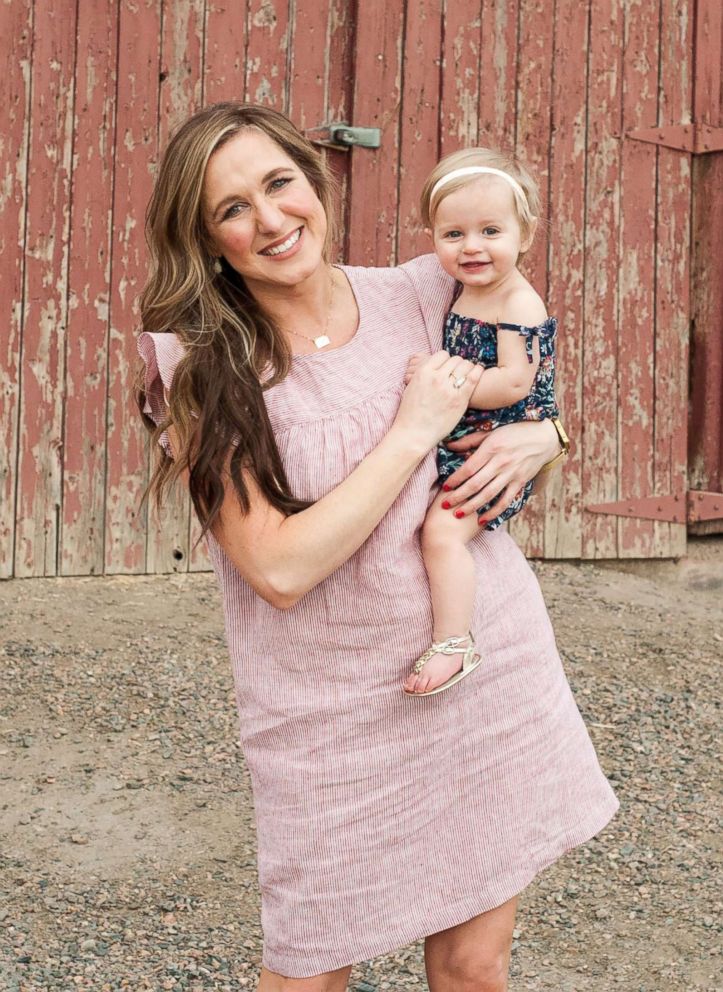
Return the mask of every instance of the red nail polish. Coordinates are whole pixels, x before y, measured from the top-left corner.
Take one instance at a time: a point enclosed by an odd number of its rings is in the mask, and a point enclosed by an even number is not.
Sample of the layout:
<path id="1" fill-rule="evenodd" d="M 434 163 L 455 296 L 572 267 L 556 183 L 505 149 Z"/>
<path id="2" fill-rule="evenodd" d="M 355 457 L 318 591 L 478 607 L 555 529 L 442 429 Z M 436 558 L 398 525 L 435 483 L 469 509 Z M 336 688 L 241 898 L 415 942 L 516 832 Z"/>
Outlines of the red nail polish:
<path id="1" fill-rule="evenodd" d="M 456 510 L 454 514 L 455 517 L 460 519 L 464 517 L 465 515 L 464 511 L 460 510 Z"/>
<path id="2" fill-rule="evenodd" d="M 442 491 L 448 492 L 453 488 L 446 483 L 444 483 L 442 487 Z"/>
<path id="3" fill-rule="evenodd" d="M 443 500 L 440 507 L 446 510 L 451 508 L 451 503 L 447 500 Z"/>
<path id="4" fill-rule="evenodd" d="M 488 521 L 484 518 L 478 518 L 478 525 L 481 526 L 485 525 L 487 522 Z"/>

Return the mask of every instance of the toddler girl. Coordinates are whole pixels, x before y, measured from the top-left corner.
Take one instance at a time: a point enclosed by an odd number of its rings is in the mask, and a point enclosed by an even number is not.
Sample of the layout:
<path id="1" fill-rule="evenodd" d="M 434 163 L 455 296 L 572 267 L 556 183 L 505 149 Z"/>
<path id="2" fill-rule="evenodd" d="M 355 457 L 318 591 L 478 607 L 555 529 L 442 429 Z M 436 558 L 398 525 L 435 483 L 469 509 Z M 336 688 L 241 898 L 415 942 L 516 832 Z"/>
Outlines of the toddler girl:
<path id="1" fill-rule="evenodd" d="M 453 441 L 475 431 L 490 431 L 503 423 L 558 417 L 554 394 L 554 343 L 556 319 L 548 317 L 542 300 L 516 265 L 532 244 L 539 213 L 539 191 L 526 169 L 499 153 L 481 147 L 457 152 L 440 161 L 427 180 L 422 193 L 421 212 L 442 267 L 456 280 L 457 289 L 445 322 L 443 347 L 450 353 L 483 365 L 485 370 L 471 397 L 470 408 L 450 436 Z M 466 546 L 481 525 L 491 531 L 524 507 L 533 486 L 529 482 L 504 512 L 496 515 L 493 504 L 482 507 L 476 514 L 452 509 L 444 487 L 429 509 L 422 531 L 422 549 L 430 584 L 433 612 L 433 645 L 419 658 L 404 685 L 406 693 L 429 696 L 453 685 L 481 664 L 470 629 L 475 593 L 474 561 Z M 463 463 L 463 456 L 441 445 L 438 452 L 439 477 L 443 482 Z M 407 379 L 427 356 L 415 355 L 410 364 Z M 453 378 L 452 387 L 462 385 Z"/>

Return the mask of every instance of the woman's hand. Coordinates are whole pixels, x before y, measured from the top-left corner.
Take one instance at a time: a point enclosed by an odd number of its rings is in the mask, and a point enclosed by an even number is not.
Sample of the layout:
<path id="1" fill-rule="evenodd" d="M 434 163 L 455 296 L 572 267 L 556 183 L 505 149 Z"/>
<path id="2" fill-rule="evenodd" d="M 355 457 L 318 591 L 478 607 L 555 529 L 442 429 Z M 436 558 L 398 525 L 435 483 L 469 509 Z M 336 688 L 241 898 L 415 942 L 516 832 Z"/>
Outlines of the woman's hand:
<path id="1" fill-rule="evenodd" d="M 544 464 L 553 458 L 560 450 L 559 437 L 549 419 L 537 422 L 528 421 L 504 425 L 488 433 L 476 432 L 447 445 L 453 451 L 470 452 L 464 464 L 445 481 L 444 490 L 450 493 L 447 498 L 452 507 L 462 509 L 467 515 L 499 497 L 490 516 L 497 516 L 505 510 L 527 482 L 537 474 Z"/>
<path id="2" fill-rule="evenodd" d="M 414 372 L 409 377 L 392 430 L 405 432 L 413 449 L 426 453 L 453 429 L 468 407 L 470 397 L 482 374 L 482 367 L 456 356 L 451 357 L 445 350 L 432 355 L 414 356 Z"/>

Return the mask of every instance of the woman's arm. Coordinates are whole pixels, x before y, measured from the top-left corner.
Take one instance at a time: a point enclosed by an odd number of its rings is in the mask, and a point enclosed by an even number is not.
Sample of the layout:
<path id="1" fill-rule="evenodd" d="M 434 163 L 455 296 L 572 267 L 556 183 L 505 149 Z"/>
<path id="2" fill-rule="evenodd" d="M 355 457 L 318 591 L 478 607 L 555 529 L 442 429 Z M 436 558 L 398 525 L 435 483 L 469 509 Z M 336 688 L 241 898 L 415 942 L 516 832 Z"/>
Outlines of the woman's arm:
<path id="1" fill-rule="evenodd" d="M 403 394 L 398 414 L 388 434 L 341 484 L 302 512 L 286 517 L 268 504 L 252 480 L 246 476 L 251 502 L 250 512 L 243 513 L 230 480 L 221 512 L 211 531 L 239 572 L 261 597 L 277 608 L 289 608 L 354 554 L 365 541 L 392 504 L 416 467 L 431 449 L 459 420 L 482 370 L 440 351 L 424 363 Z M 453 388 L 451 373 L 467 378 L 461 389 Z"/>
<path id="2" fill-rule="evenodd" d="M 502 513 L 526 483 L 535 477 L 543 466 L 561 451 L 560 440 L 554 425 L 547 419 L 540 421 L 526 421 L 504 425 L 489 433 L 475 432 L 455 442 L 445 442 L 451 450 L 470 453 L 464 464 L 447 479 L 444 487 L 449 493 L 448 500 L 452 507 L 460 508 L 469 513 L 485 505 L 499 495 L 499 499 L 495 506 L 495 515 Z"/>

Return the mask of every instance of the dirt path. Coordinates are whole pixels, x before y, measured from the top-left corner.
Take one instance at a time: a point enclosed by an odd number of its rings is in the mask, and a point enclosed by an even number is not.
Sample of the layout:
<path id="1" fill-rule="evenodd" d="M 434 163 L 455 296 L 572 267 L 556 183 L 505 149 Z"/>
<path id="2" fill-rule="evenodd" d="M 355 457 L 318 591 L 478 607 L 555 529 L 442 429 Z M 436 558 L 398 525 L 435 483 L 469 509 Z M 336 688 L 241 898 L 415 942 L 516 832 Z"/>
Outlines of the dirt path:
<path id="1" fill-rule="evenodd" d="M 43 990 L 236 990 L 254 987 L 260 950 L 251 802 L 247 778 L 237 746 L 233 694 L 214 579 L 198 575 L 156 578 L 29 580 L 0 583 L 0 873 L 0 989 L 27 992 Z M 512 989 L 572 992 L 707 992 L 723 988 L 723 975 L 716 952 L 720 905 L 715 860 L 717 699 L 723 650 L 723 542 L 709 539 L 693 546 L 690 560 L 621 567 L 548 564 L 537 566 L 571 683 L 607 771 L 622 800 L 622 810 L 608 831 L 543 874 L 524 896 L 514 944 Z M 351 987 L 357 992 L 425 987 L 419 944 L 356 968 Z"/>

